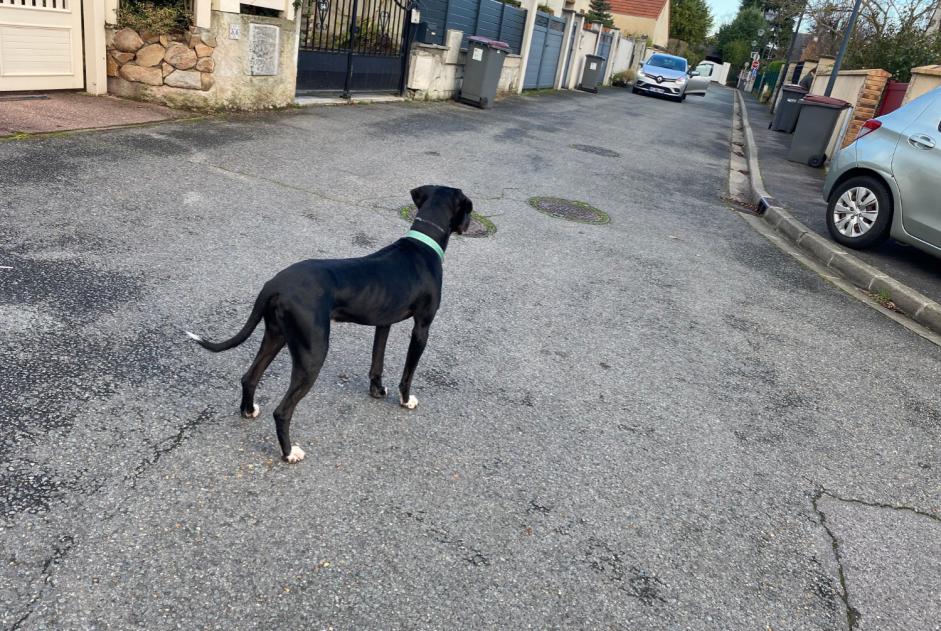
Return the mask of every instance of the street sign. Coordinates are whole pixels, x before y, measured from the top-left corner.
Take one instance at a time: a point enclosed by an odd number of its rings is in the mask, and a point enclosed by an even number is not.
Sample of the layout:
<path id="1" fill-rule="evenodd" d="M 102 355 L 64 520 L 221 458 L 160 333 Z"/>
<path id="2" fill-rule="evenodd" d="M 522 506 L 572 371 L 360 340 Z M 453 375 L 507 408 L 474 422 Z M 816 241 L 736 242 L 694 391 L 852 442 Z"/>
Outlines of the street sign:
<path id="1" fill-rule="evenodd" d="M 758 59 L 756 59 L 752 61 L 751 68 L 754 72 L 755 71 L 759 68 L 760 63 Z"/>

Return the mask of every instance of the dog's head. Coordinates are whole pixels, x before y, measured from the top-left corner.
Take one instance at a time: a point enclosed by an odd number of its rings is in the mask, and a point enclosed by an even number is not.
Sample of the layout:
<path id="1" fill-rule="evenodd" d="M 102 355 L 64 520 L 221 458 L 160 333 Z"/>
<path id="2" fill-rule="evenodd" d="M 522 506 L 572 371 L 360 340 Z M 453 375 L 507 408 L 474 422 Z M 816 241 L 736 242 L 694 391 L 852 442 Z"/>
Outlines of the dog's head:
<path id="1" fill-rule="evenodd" d="M 469 227 L 473 205 L 460 189 L 443 186 L 431 185 L 426 185 L 411 190 L 411 196 L 417 208 L 416 217 L 433 224 L 451 233 L 463 234 Z"/>

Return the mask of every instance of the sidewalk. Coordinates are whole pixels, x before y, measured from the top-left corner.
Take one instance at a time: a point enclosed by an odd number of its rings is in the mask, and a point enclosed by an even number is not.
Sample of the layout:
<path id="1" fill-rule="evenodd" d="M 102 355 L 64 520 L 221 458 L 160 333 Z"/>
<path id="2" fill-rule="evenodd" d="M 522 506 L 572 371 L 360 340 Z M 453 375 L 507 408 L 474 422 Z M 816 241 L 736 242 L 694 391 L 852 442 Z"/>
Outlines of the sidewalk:
<path id="1" fill-rule="evenodd" d="M 808 227 L 825 238 L 830 239 L 825 223 L 826 202 L 823 198 L 822 190 L 825 170 L 787 161 L 785 157 L 789 147 L 791 135 L 772 131 L 768 128 L 771 118 L 768 108 L 746 94 L 745 101 L 751 126 L 758 148 L 758 152 L 764 184 L 771 196 Z M 936 258 L 890 239 L 882 245 L 872 250 L 852 252 L 861 260 L 881 270 L 890 276 L 936 301 L 941 302 L 941 262 Z"/>
<path id="2" fill-rule="evenodd" d="M 190 112 L 172 109 L 158 105 L 127 100 L 106 96 L 95 96 L 74 92 L 51 92 L 43 94 L 7 94 L 0 97 L 0 138 L 20 133 L 32 134 L 140 124 L 194 116 Z"/>

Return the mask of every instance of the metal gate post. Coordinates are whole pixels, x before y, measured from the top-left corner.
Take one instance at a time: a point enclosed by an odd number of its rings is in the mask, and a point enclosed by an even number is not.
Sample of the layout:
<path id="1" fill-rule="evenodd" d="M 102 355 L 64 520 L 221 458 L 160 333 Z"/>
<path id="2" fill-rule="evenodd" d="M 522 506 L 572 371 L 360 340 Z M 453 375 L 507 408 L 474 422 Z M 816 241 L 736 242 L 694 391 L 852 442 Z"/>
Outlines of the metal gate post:
<path id="1" fill-rule="evenodd" d="M 418 3 L 412 0 L 406 3 L 404 14 L 404 37 L 403 46 L 404 48 L 400 83 L 399 90 L 400 96 L 405 97 L 407 86 L 407 77 L 410 63 L 412 38 L 414 34 L 414 30 L 412 27 L 411 18 L 412 12 Z"/>
<path id="2" fill-rule="evenodd" d="M 350 39 L 347 66 L 347 70 L 343 92 L 340 98 L 351 99 L 351 94 L 350 90 L 353 71 L 353 55 L 357 41 L 357 35 L 358 31 L 357 22 L 357 18 L 358 0 L 352 0 L 352 7 L 350 25 L 349 31 L 350 35 Z"/>
<path id="3" fill-rule="evenodd" d="M 506 2 L 501 2 L 500 22 L 498 31 L 498 35 L 497 40 L 502 41 L 503 32 L 504 24 L 504 19 L 506 6 Z"/>

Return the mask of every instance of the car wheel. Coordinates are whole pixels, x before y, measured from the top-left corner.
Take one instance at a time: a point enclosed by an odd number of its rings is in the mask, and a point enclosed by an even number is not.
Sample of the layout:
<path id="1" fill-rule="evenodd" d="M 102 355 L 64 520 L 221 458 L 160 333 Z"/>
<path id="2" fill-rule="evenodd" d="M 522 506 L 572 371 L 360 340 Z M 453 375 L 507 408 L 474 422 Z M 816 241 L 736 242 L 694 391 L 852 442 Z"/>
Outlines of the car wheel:
<path id="1" fill-rule="evenodd" d="M 872 247 L 888 239 L 893 208 L 889 191 L 882 181 L 872 176 L 858 176 L 845 181 L 831 193 L 828 204 L 826 219 L 827 227 L 834 240 L 843 245 L 856 249 L 860 249 Z"/>
<path id="2" fill-rule="evenodd" d="M 684 102 L 686 99 L 686 94 L 684 93 L 680 98 L 680 102 Z"/>
<path id="3" fill-rule="evenodd" d="M 636 86 L 632 86 L 632 93 L 635 94 L 639 94 L 640 92 L 640 91 Z"/>

